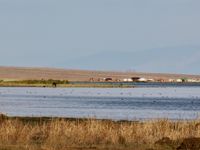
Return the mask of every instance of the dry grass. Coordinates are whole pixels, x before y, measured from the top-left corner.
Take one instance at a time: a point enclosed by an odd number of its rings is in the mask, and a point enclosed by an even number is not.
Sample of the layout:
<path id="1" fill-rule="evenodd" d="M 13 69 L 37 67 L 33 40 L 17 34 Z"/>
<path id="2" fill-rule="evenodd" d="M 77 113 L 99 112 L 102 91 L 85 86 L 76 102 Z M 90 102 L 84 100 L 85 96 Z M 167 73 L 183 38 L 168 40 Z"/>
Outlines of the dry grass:
<path id="1" fill-rule="evenodd" d="M 147 145 L 154 145 L 155 142 L 164 137 L 169 137 L 171 140 L 178 141 L 188 137 L 200 137 L 200 121 L 184 121 L 172 122 L 168 120 L 162 120 L 142 122 L 117 122 L 97 120 L 80 120 L 73 121 L 61 120 L 57 120 L 37 122 L 24 122 L 17 119 L 1 119 L 0 124 L 0 145 L 10 147 L 7 149 L 12 149 L 12 145 L 17 149 L 31 149 L 36 150 L 40 149 L 47 150 L 59 150 L 80 148 L 81 147 L 87 149 L 98 149 L 98 147 L 113 147 L 113 145 L 119 148 L 121 147 L 128 148 L 138 145 L 143 145 L 143 149 Z"/>

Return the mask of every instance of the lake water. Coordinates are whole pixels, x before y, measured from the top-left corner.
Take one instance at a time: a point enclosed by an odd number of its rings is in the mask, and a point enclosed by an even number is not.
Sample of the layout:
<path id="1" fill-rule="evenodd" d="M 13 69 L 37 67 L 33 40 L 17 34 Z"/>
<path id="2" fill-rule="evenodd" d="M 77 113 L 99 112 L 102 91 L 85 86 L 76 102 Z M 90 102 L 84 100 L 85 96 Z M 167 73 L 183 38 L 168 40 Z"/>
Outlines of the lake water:
<path id="1" fill-rule="evenodd" d="M 200 86 L 181 86 L 169 87 L 150 87 L 146 88 L 142 87 L 138 88 L 16 88 L 0 87 L 0 112 L 4 113 L 10 116 L 40 116 L 73 117 L 93 117 L 102 119 L 125 120 L 156 119 L 154 118 L 182 119 L 195 119 L 200 117 Z"/>

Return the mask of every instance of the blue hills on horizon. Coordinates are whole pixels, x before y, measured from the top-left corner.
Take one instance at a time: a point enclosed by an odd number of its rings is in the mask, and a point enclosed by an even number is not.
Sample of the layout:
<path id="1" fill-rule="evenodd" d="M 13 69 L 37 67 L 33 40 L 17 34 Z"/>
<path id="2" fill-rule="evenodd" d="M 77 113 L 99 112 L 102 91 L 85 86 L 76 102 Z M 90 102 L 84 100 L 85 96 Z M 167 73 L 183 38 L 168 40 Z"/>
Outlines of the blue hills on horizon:
<path id="1" fill-rule="evenodd" d="M 193 48 L 172 48 L 154 49 L 145 51 L 127 52 L 115 52 L 111 51 L 98 53 L 77 59 L 73 59 L 68 61 L 61 65 L 63 66 L 72 68 L 92 70 L 102 70 L 125 71 L 130 71 L 128 70 L 139 72 L 146 72 L 169 73 L 173 73 L 196 74 L 200 74 L 200 48 L 197 47 Z"/>

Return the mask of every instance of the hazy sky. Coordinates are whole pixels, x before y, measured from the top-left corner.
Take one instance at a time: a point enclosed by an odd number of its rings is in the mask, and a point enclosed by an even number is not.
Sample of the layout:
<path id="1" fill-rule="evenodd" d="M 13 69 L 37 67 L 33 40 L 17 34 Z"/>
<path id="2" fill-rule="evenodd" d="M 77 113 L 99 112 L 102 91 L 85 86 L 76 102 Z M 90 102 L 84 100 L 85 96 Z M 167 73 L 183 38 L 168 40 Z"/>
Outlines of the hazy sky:
<path id="1" fill-rule="evenodd" d="M 38 66 L 61 67 L 69 68 L 73 67 L 63 62 L 86 57 L 104 52 L 125 52 L 146 51 L 154 49 L 162 49 L 166 50 L 167 47 L 196 47 L 200 46 L 200 0 L 0 0 L 0 65 L 21 66 Z M 178 49 L 174 54 L 180 55 L 182 50 Z M 75 65 L 79 68 L 79 64 Z"/>

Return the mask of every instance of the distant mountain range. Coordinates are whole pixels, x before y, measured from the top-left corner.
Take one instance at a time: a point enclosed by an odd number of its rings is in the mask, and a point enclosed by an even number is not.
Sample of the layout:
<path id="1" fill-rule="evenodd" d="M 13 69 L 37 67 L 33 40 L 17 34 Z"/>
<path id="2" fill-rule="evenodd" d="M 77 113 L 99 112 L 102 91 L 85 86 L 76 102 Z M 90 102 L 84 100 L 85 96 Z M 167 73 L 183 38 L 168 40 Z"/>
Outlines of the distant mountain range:
<path id="1" fill-rule="evenodd" d="M 172 73 L 177 73 L 196 74 L 200 74 L 200 47 L 184 48 L 179 48 L 169 48 L 155 49 L 143 51 L 129 52 L 103 52 L 87 56 L 88 57 L 82 57 L 78 59 L 73 59 L 68 61 L 61 65 L 63 66 L 67 66 L 71 68 L 75 68 L 95 70 L 107 70 L 126 71 L 130 70 L 140 72 L 149 72 Z"/>

